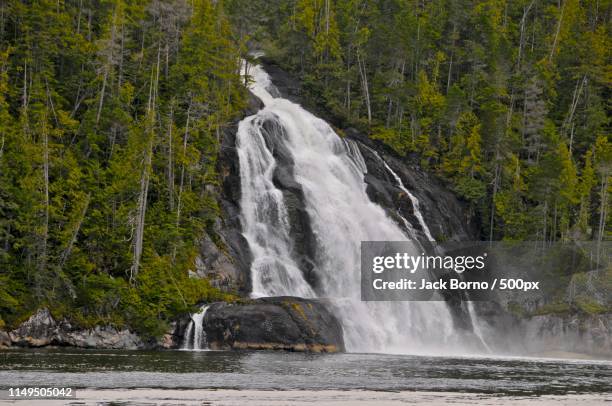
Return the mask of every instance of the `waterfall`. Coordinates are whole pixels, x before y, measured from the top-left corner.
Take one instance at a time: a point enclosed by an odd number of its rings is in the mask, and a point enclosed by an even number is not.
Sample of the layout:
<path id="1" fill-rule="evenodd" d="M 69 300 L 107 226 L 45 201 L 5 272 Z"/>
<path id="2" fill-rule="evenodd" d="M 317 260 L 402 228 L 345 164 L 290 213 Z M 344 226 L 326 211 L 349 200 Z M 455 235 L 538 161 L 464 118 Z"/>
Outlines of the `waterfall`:
<path id="1" fill-rule="evenodd" d="M 264 111 L 257 115 L 246 118 L 239 124 L 237 142 L 242 192 L 241 201 L 243 232 L 253 254 L 252 273 L 252 293 L 253 297 L 291 295 L 303 297 L 315 297 L 314 293 L 304 278 L 297 264 L 291 254 L 293 245 L 291 240 L 287 209 L 281 191 L 276 188 L 272 179 L 276 163 L 265 142 L 262 132 L 262 125 L 265 120 L 274 120 L 275 116 L 270 112 Z"/>
<path id="2" fill-rule="evenodd" d="M 485 337 L 483 333 L 483 327 L 480 319 L 477 315 L 476 311 L 472 302 L 468 300 L 467 303 L 467 307 L 470 318 L 472 322 L 473 330 L 475 336 L 479 339 L 483 346 L 485 350 L 489 353 L 494 353 L 490 347 L 485 340 Z"/>
<path id="3" fill-rule="evenodd" d="M 203 328 L 204 318 L 209 305 L 203 305 L 199 312 L 191 314 L 191 319 L 184 335 L 185 339 L 182 349 L 189 350 L 207 350 L 207 344 L 206 333 Z"/>
<path id="4" fill-rule="evenodd" d="M 389 173 L 392 175 L 398 186 L 410 199 L 413 207 L 415 217 L 416 217 L 425 235 L 430 242 L 436 242 L 432 235 L 429 228 L 424 220 L 423 216 L 420 210 L 420 205 L 418 200 L 404 185 L 401 179 L 382 158 L 377 152 L 373 151 L 376 156 L 383 164 Z M 407 223 L 409 223 L 403 217 L 401 218 Z"/>
<path id="5" fill-rule="evenodd" d="M 415 216 L 419 222 L 424 233 L 430 242 L 435 242 L 435 241 L 421 213 L 418 199 L 409 191 L 405 187 L 401 179 L 375 150 L 369 149 L 383 164 L 387 170 L 394 178 L 398 186 L 410 199 L 412 203 Z M 481 343 L 483 347 L 488 353 L 492 353 L 492 351 L 485 340 L 482 330 L 481 321 L 477 315 L 472 302 L 468 300 L 467 303 L 467 308 L 469 316 L 472 322 L 473 330 L 476 337 Z M 404 223 L 407 229 L 415 236 L 413 227 L 411 225 L 398 211 L 398 214 Z M 436 246 L 435 248 L 437 252 L 441 253 L 440 248 Z"/>
<path id="6" fill-rule="evenodd" d="M 364 181 L 365 163 L 357 146 L 340 138 L 328 124 L 294 103 L 279 96 L 266 72 L 258 65 L 250 66 L 249 76 L 254 80 L 248 87 L 266 106 L 256 114 L 240 121 L 236 139 L 241 179 L 241 210 L 243 233 L 253 253 L 251 271 L 253 296 L 267 296 L 288 295 L 306 297 L 324 297 L 330 299 L 343 326 L 347 350 L 355 352 L 451 353 L 454 336 L 451 316 L 444 301 L 425 302 L 361 302 L 360 297 L 360 241 L 411 241 L 411 237 L 386 215 L 383 209 L 368 198 Z M 305 279 L 295 257 L 295 248 L 288 217 L 288 212 L 283 193 L 274 183 L 274 174 L 279 165 L 274 156 L 277 147 L 290 155 L 293 179 L 301 189 L 316 246 L 314 270 L 318 281 L 316 291 Z M 417 214 L 418 201 L 407 191 Z M 413 240 L 413 254 L 421 254 L 418 244 Z M 430 234 L 424 222 L 420 224 L 429 239 Z"/>

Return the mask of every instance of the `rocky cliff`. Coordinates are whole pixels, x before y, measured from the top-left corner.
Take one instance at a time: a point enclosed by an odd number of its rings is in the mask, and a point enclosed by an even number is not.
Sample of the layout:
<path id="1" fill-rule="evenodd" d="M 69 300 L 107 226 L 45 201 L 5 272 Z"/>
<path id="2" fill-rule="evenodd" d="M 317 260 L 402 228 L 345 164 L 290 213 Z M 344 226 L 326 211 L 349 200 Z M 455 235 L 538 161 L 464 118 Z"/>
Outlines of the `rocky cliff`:
<path id="1" fill-rule="evenodd" d="M 355 142 L 364 158 L 367 168 L 366 180 L 369 197 L 381 206 L 402 226 L 398 213 L 409 221 L 423 244 L 427 245 L 428 241 L 417 218 L 411 201 L 399 187 L 396 181 L 376 155 L 380 156 L 400 177 L 404 185 L 419 199 L 421 212 L 435 239 L 439 241 L 462 241 L 478 239 L 478 224 L 465 203 L 461 202 L 440 180 L 421 169 L 416 161 L 402 159 L 381 143 L 371 140 L 364 134 L 353 128 L 341 128 L 343 122 L 307 100 L 298 81 L 274 64 L 266 63 L 265 67 L 281 96 L 301 104 L 339 128 L 338 132 Z M 210 233 L 216 238 L 205 236 L 202 241 L 200 265 L 197 274 L 213 279 L 215 285 L 247 295 L 250 291 L 250 267 L 251 255 L 246 241 L 241 233 L 240 216 L 240 173 L 239 162 L 235 146 L 237 122 L 224 132 L 218 163 L 218 170 L 221 176 L 221 187 L 216 190 L 222 213 L 220 221 Z M 293 177 L 293 161 L 291 155 L 276 140 L 283 128 L 276 128 L 272 121 L 264 124 L 266 141 L 278 164 L 273 175 L 275 186 L 281 190 L 287 206 L 292 233 L 295 240 L 295 260 L 301 267 L 305 277 L 316 289 L 318 281 L 312 267 L 315 261 L 314 240 L 309 218 L 304 206 L 303 191 Z M 263 107 L 259 100 L 251 95 L 245 116 L 256 112 Z"/>

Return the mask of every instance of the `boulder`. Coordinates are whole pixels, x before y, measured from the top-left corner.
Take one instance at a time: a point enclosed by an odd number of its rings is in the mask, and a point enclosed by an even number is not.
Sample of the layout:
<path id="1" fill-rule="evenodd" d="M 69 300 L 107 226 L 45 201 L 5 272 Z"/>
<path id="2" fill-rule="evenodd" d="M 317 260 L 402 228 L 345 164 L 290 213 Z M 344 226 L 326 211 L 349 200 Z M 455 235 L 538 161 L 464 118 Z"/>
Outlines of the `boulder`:
<path id="1" fill-rule="evenodd" d="M 270 298 L 261 298 L 233 304 L 223 303 L 214 303 L 208 309 L 203 322 L 209 348 L 214 349 L 232 349 L 279 350 L 319 352 L 344 352 L 343 330 L 340 323 L 323 301 L 291 297 L 272 297 Z"/>

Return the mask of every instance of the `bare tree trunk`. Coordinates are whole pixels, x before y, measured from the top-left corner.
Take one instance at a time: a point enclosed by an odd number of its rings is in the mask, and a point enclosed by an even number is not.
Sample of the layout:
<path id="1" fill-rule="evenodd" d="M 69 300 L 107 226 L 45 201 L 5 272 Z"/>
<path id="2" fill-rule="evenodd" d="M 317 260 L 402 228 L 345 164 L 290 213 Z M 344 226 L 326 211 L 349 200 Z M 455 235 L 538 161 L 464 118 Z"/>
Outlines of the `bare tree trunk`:
<path id="1" fill-rule="evenodd" d="M 325 5 L 326 23 L 326 35 L 329 35 L 330 23 L 330 0 L 325 0 Z"/>
<path id="2" fill-rule="evenodd" d="M 147 124 L 146 133 L 148 137 L 142 173 L 140 181 L 140 191 L 138 201 L 138 205 L 132 267 L 130 271 L 130 283 L 134 283 L 139 271 L 141 258 L 143 249 L 144 230 L 147 206 L 148 192 L 150 180 L 150 174 L 152 162 L 155 122 L 157 87 L 159 76 L 159 71 L 160 55 L 158 46 L 158 51 L 156 69 L 154 79 L 152 74 L 147 107 Z"/>
<path id="3" fill-rule="evenodd" d="M 549 63 L 552 62 L 552 61 L 557 44 L 560 31 L 564 14 L 565 5 L 564 1 L 561 7 L 560 15 L 557 26 L 550 54 L 548 59 Z"/>
<path id="4" fill-rule="evenodd" d="M 450 88 L 451 80 L 452 69 L 454 53 L 452 51 L 451 53 L 451 57 L 450 57 L 448 73 L 447 80 L 446 91 L 447 96 Z"/>
<path id="5" fill-rule="evenodd" d="M 140 192 L 138 200 L 137 220 L 134 245 L 133 262 L 130 272 L 130 282 L 133 284 L 138 274 L 140 266 L 140 262 L 143 248 L 144 229 L 147 205 L 151 160 L 153 139 L 151 135 L 145 153 L 145 160 L 140 182 Z"/>
<path id="6" fill-rule="evenodd" d="M 22 105 L 22 109 L 25 111 L 23 112 L 27 111 L 28 101 L 28 85 L 27 78 L 28 80 L 27 72 L 28 74 L 27 66 L 27 62 L 24 61 L 24 75 L 23 84 Z"/>
<path id="7" fill-rule="evenodd" d="M 350 121 L 351 111 L 351 79 L 350 74 L 351 52 L 351 46 L 349 45 L 347 52 L 347 65 L 346 70 L 347 74 L 346 91 L 346 99 L 347 117 Z"/>
<path id="8" fill-rule="evenodd" d="M 123 77 L 123 69 L 124 47 L 125 36 L 124 29 L 124 25 L 122 22 L 121 27 L 121 34 L 119 62 L 118 73 L 118 93 L 120 90 L 122 85 Z"/>
<path id="9" fill-rule="evenodd" d="M 598 268 L 601 249 L 601 244 L 603 240 L 607 217 L 608 203 L 607 204 L 608 196 L 608 189 L 609 175 L 607 171 L 604 171 L 602 179 L 602 183 L 600 193 L 600 215 L 598 227 L 597 240 L 597 258 L 596 262 Z"/>
<path id="10" fill-rule="evenodd" d="M 499 156 L 496 152 L 496 164 L 494 173 L 492 198 L 491 205 L 491 209 L 489 225 L 489 241 L 491 244 L 493 237 L 494 222 L 495 210 L 495 201 L 496 195 L 498 191 L 500 171 L 501 169 L 499 162 Z"/>
<path id="11" fill-rule="evenodd" d="M 72 236 L 68 245 L 65 249 L 60 256 L 60 266 L 62 269 L 71 253 L 73 247 L 76 240 L 86 213 L 91 199 L 91 195 L 87 194 L 84 204 L 77 222 L 72 233 Z"/>
<path id="12" fill-rule="evenodd" d="M 109 48 L 109 52 L 106 63 L 104 69 L 103 82 L 100 97 L 99 104 L 96 116 L 96 126 L 98 125 L 100 118 L 103 106 L 105 94 L 108 78 L 109 72 L 112 67 L 112 49 L 114 45 L 115 31 L 115 25 L 116 13 L 113 19 L 113 25 L 111 29 L 111 44 Z"/>
<path id="13" fill-rule="evenodd" d="M 77 35 L 80 34 L 80 23 L 82 12 L 83 4 L 83 0 L 79 0 L 79 7 L 77 17 L 77 22 L 76 33 Z"/>
<path id="14" fill-rule="evenodd" d="M 571 128 L 572 136 L 569 147 L 570 154 L 572 150 L 573 136 L 573 129 L 572 125 L 575 112 L 584 86 L 587 82 L 587 77 L 585 73 L 580 81 L 576 83 L 576 86 L 574 91 L 572 100 L 567 118 L 564 121 L 562 125 L 562 130 L 564 134 L 569 126 Z"/>
<path id="15" fill-rule="evenodd" d="M 184 161 L 181 167 L 181 173 L 179 186 L 179 190 L 177 200 L 176 226 L 177 230 L 178 229 L 180 222 L 181 209 L 182 199 L 182 194 L 184 185 L 185 167 Z M 191 108 L 191 100 L 188 107 L 186 124 L 184 136 L 183 141 L 183 160 L 186 155 L 187 143 L 189 135 L 190 114 Z"/>
<path id="16" fill-rule="evenodd" d="M 164 77 L 167 78 L 169 74 L 169 63 L 170 55 L 169 57 L 170 51 L 170 47 L 168 43 L 166 43 L 165 46 L 165 60 Z"/>
<path id="17" fill-rule="evenodd" d="M 357 52 L 357 59 L 362 82 L 362 86 L 367 110 L 368 124 L 371 124 L 371 106 L 370 101 L 369 88 L 366 71 L 365 64 L 360 56 L 359 52 Z"/>
<path id="18" fill-rule="evenodd" d="M 520 68 L 523 51 L 524 44 L 525 40 L 525 31 L 527 16 L 530 10 L 534 4 L 536 0 L 532 0 L 530 4 L 524 10 L 523 15 L 520 22 L 520 34 L 519 47 L 517 59 L 517 70 L 521 69 Z"/>
<path id="19" fill-rule="evenodd" d="M 47 249 L 48 241 L 49 219 L 49 212 L 50 214 L 49 205 L 49 160 L 48 137 L 46 118 L 46 113 L 43 117 L 42 130 L 43 134 L 43 170 L 44 192 L 44 214 L 41 247 L 40 270 L 41 272 L 45 271 L 47 263 Z"/>
<path id="20" fill-rule="evenodd" d="M 545 201 L 544 212 L 544 216 L 543 235 L 543 247 L 546 247 L 547 235 L 547 229 L 548 209 L 548 201 Z"/>
<path id="21" fill-rule="evenodd" d="M 173 128 L 173 110 L 174 106 L 172 102 L 171 107 L 168 128 L 168 169 L 167 171 L 169 195 L 169 207 L 172 212 L 174 209 L 174 182 L 173 159 L 173 136 L 172 132 Z"/>
<path id="22" fill-rule="evenodd" d="M 557 228 L 558 204 L 559 203 L 555 202 L 553 218 L 553 222 L 551 226 L 552 227 L 551 229 L 550 244 L 552 247 L 552 243 L 556 240 Z"/>

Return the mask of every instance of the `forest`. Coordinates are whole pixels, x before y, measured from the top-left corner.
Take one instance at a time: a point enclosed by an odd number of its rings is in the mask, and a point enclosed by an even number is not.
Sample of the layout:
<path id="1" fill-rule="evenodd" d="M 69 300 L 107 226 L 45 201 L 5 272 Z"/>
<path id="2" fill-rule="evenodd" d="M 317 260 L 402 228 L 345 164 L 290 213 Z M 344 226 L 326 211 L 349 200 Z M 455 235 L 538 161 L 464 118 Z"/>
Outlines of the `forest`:
<path id="1" fill-rule="evenodd" d="M 198 254 L 198 240 L 206 232 L 215 240 L 213 225 L 221 214 L 214 190 L 220 184 L 216 161 L 223 132 L 243 114 L 248 94 L 239 75 L 242 62 L 257 49 L 300 79 L 309 100 L 333 114 L 338 128 L 356 127 L 444 180 L 468 205 L 480 222 L 482 240 L 526 240 L 544 243 L 575 241 L 605 242 L 611 240 L 609 200 L 612 154 L 610 137 L 611 3 L 607 0 L 141 0 L 1 0 L 0 11 L 0 325 L 15 326 L 41 304 L 85 327 L 105 323 L 132 328 L 151 337 L 161 334 L 174 315 L 186 312 L 201 300 L 236 300 L 233 294 L 216 289 L 205 279 L 188 278 Z"/>

